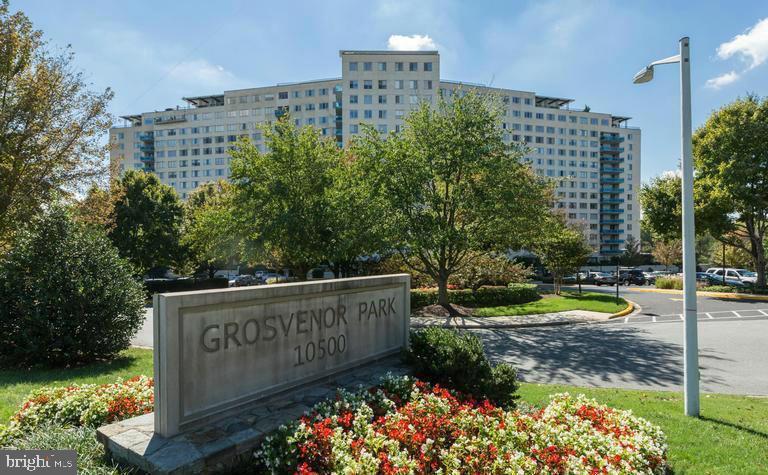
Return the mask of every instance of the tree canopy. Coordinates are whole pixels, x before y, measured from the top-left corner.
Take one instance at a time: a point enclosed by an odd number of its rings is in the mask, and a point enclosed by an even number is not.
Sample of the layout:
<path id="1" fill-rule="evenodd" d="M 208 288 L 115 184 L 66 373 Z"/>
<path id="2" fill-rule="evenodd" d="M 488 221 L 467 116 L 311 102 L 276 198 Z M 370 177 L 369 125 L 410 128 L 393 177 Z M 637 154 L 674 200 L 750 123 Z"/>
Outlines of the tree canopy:
<path id="1" fill-rule="evenodd" d="M 562 215 L 554 215 L 550 220 L 549 225 L 545 227 L 533 245 L 532 249 L 540 259 L 543 265 L 552 273 L 555 293 L 559 295 L 563 277 L 567 275 L 578 271 L 581 266 L 585 264 L 588 258 L 594 251 L 585 239 L 583 231 L 573 226 L 568 225 Z"/>
<path id="2" fill-rule="evenodd" d="M 183 258 L 183 253 L 180 245 L 183 205 L 173 188 L 160 182 L 156 175 L 142 171 L 128 170 L 119 181 L 112 183 L 118 196 L 114 204 L 114 226 L 109 232 L 109 236 L 123 257 L 127 258 L 142 274 L 159 267 L 174 267 L 179 265 Z"/>
<path id="3" fill-rule="evenodd" d="M 447 283 L 450 276 L 460 270 L 477 256 L 494 251 L 505 251 L 530 244 L 548 213 L 551 200 L 551 184 L 535 175 L 529 166 L 521 162 L 524 150 L 505 144 L 500 124 L 501 116 L 497 101 L 491 96 L 461 91 L 449 98 L 440 97 L 435 105 L 423 103 L 406 118 L 403 129 L 385 138 L 371 130 L 359 137 L 352 149 L 373 183 L 368 187 L 374 199 L 382 201 L 387 212 L 388 230 L 392 246 L 407 257 L 406 262 L 415 270 L 431 276 L 438 283 L 439 304 L 448 305 Z"/>
<path id="4" fill-rule="evenodd" d="M 0 249 L 8 247 L 14 234 L 56 196 L 76 188 L 104 169 L 104 148 L 100 141 L 112 122 L 106 108 L 113 95 L 109 89 L 99 93 L 90 91 L 81 74 L 73 68 L 73 53 L 67 48 L 60 52 L 51 52 L 42 34 L 21 11 L 10 14 L 8 0 L 1 0 L 0 5 L 0 125 Z"/>

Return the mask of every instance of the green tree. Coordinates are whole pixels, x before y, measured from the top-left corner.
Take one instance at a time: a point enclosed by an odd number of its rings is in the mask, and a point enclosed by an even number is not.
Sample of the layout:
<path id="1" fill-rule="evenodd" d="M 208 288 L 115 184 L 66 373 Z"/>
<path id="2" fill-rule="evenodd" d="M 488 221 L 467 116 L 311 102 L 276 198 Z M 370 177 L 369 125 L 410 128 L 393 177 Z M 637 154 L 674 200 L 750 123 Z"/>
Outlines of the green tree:
<path id="1" fill-rule="evenodd" d="M 640 251 L 640 241 L 637 240 L 633 234 L 629 234 L 626 239 L 624 253 L 620 255 L 619 259 L 622 264 L 628 266 L 636 266 L 642 262 L 642 255 Z"/>
<path id="2" fill-rule="evenodd" d="M 184 206 L 184 215 L 182 227 L 182 244 L 188 251 L 188 262 L 197 269 L 204 269 L 208 272 L 209 277 L 213 277 L 217 265 L 233 263 L 238 255 L 238 240 L 234 218 L 232 214 L 234 207 L 232 200 L 232 185 L 228 182 L 221 180 L 202 185 L 190 194 Z"/>
<path id="3" fill-rule="evenodd" d="M 582 230 L 566 224 L 564 217 L 560 215 L 554 215 L 550 223 L 540 235 L 533 245 L 532 249 L 540 259 L 543 265 L 552 273 L 555 293 L 560 294 L 563 277 L 567 275 L 578 271 L 581 266 L 585 264 L 587 260 L 594 251 L 585 238 Z"/>
<path id="4" fill-rule="evenodd" d="M 113 94 L 109 89 L 99 93 L 91 92 L 80 73 L 73 68 L 73 55 L 68 48 L 58 52 L 51 52 L 42 34 L 21 11 L 9 14 L 9 0 L 0 0 L 0 122 L 0 250 L 9 246 L 15 232 L 19 230 L 55 196 L 76 188 L 93 176 L 103 171 L 104 146 L 99 142 L 112 122 L 107 112 L 107 105 Z"/>
<path id="5" fill-rule="evenodd" d="M 263 128 L 267 152 L 262 153 L 248 140 L 240 142 L 236 150 L 232 151 L 232 178 L 234 184 L 231 213 L 236 226 L 244 256 L 252 262 L 262 262 L 292 268 L 300 278 L 313 266 L 325 262 L 348 262 L 363 254 L 378 250 L 374 237 L 378 228 L 372 219 L 380 214 L 369 212 L 375 201 L 366 201 L 370 194 L 360 197 L 359 190 L 367 183 L 352 157 L 346 156 L 346 152 L 338 147 L 332 138 L 321 136 L 318 130 L 312 127 L 296 128 L 286 115 L 271 128 Z"/>
<path id="6" fill-rule="evenodd" d="M 129 259 L 142 274 L 159 267 L 174 267 L 179 265 L 183 258 L 183 251 L 180 242 L 183 205 L 173 188 L 160 182 L 156 175 L 142 171 L 128 170 L 122 178 L 114 183 L 114 192 L 120 194 L 114 205 L 114 227 L 109 231 L 109 236 L 123 257 Z"/>
<path id="7" fill-rule="evenodd" d="M 649 231 L 655 239 L 669 240 L 681 237 L 682 206 L 681 201 L 681 180 L 679 176 L 671 174 L 667 174 L 652 179 L 650 183 L 642 186 L 639 196 L 640 203 L 642 211 L 641 228 Z"/>
<path id="8" fill-rule="evenodd" d="M 709 231 L 731 246 L 745 250 L 751 255 L 754 268 L 758 275 L 756 285 L 763 288 L 766 283 L 765 269 L 766 263 L 764 240 L 768 225 L 768 138 L 768 99 L 750 95 L 725 106 L 711 115 L 704 125 L 695 132 L 693 139 L 693 150 L 697 172 L 696 183 L 702 195 L 707 197 L 707 211 L 705 219 Z"/>
<path id="9" fill-rule="evenodd" d="M 404 260 L 413 270 L 429 275 L 438 283 L 438 303 L 449 306 L 447 287 L 449 278 L 483 253 L 502 252 L 529 244 L 547 215 L 551 197 L 551 183 L 534 175 L 529 166 L 521 162 L 524 150 L 504 144 L 499 103 L 495 98 L 470 92 L 455 94 L 450 100 L 440 97 L 434 107 L 424 102 L 407 117 L 402 131 L 384 137 L 370 129 L 358 138 L 358 142 L 353 148 L 372 182 L 368 189 L 385 203 L 387 228 L 392 246 L 408 258 Z"/>
<path id="10" fill-rule="evenodd" d="M 132 266 L 122 258 L 101 229 L 75 222 L 61 205 L 55 205 L 34 218 L 29 227 L 21 232 L 14 246 L 0 262 L 0 348 L 0 365 L 35 365 L 68 366 L 111 357 L 129 346 L 132 337 L 143 322 L 145 294 L 142 284 L 134 278 Z"/>

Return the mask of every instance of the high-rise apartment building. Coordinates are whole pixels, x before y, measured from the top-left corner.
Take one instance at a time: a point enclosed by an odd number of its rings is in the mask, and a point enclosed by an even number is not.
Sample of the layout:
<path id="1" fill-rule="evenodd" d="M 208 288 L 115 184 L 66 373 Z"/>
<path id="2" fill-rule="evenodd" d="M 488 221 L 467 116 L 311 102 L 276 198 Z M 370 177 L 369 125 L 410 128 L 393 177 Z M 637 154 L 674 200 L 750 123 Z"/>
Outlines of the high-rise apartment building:
<path id="1" fill-rule="evenodd" d="M 188 107 L 123 116 L 125 125 L 110 130 L 111 159 L 119 162 L 120 170 L 139 169 L 155 172 L 162 182 L 174 187 L 184 199 L 199 184 L 229 176 L 229 149 L 242 136 L 248 136 L 260 150 L 264 150 L 263 138 L 258 126 L 272 122 L 287 113 L 297 126 L 312 125 L 342 146 L 360 132 L 360 124 L 370 124 L 383 134 L 400 130 L 409 111 L 423 101 L 434 103 L 439 94 L 450 95 L 459 88 L 492 92 L 501 97 L 504 107 L 502 124 L 505 140 L 524 143 L 531 149 L 525 158 L 538 174 L 557 180 L 558 204 L 570 221 L 582 223 L 590 243 L 603 257 L 620 253 L 627 236 L 631 234 L 639 239 L 640 129 L 627 127 L 627 117 L 570 108 L 571 99 L 538 95 L 533 92 L 497 88 L 440 79 L 439 53 L 435 51 L 396 52 L 390 51 L 341 51 L 341 76 L 337 78 L 229 91 L 206 96 L 185 97 Z"/>

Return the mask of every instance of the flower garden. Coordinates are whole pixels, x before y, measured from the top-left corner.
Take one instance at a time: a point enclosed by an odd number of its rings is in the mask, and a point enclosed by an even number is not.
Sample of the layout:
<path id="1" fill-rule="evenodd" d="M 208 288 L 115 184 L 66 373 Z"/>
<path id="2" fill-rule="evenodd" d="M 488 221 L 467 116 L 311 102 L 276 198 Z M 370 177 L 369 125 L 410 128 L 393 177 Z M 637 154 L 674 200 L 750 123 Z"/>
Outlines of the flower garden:
<path id="1" fill-rule="evenodd" d="M 385 378 L 380 386 L 355 393 L 339 393 L 336 400 L 320 404 L 308 415 L 284 427 L 276 434 L 269 437 L 257 455 L 265 471 L 276 473 L 344 473 L 367 474 L 450 473 L 560 473 L 587 474 L 610 473 L 665 473 L 667 448 L 664 436 L 659 428 L 627 411 L 614 410 L 582 396 L 572 396 L 566 393 L 554 395 L 546 408 L 526 410 L 505 410 L 489 402 L 410 378 Z"/>

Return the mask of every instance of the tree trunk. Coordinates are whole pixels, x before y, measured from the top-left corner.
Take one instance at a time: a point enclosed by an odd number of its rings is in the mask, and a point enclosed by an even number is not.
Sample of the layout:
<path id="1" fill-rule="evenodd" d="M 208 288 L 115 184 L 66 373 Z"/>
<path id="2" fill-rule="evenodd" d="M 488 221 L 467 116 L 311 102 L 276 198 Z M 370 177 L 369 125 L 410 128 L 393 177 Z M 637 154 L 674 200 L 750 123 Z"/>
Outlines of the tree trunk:
<path id="1" fill-rule="evenodd" d="M 438 304 L 439 304 L 445 307 L 449 307 L 448 283 L 448 278 L 443 273 L 437 278 L 438 290 Z"/>
<path id="2" fill-rule="evenodd" d="M 760 288 L 764 288 L 766 284 L 765 265 L 766 267 L 765 254 L 762 239 L 752 239 L 753 259 L 755 267 L 755 271 L 757 272 L 757 278 L 756 287 Z"/>

